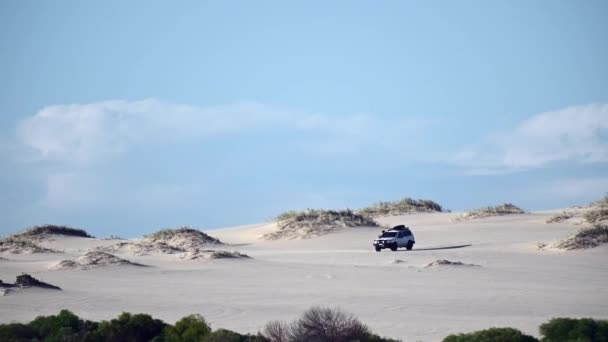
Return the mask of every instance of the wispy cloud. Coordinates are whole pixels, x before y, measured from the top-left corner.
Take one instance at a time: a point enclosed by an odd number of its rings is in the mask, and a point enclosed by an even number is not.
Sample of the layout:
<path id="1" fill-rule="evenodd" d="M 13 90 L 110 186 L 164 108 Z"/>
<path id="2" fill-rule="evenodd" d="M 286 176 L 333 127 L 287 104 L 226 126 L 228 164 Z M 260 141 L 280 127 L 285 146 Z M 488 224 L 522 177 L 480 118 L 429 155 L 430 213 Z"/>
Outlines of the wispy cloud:
<path id="1" fill-rule="evenodd" d="M 301 153 L 297 159 L 305 165 L 312 158 L 369 158 L 384 154 L 404 158 L 422 156 L 426 153 L 409 147 L 416 136 L 425 136 L 420 132 L 434 123 L 416 118 L 384 119 L 365 114 L 357 114 L 338 116 L 321 114 L 251 102 L 206 107 L 169 103 L 153 99 L 137 101 L 112 100 L 86 104 L 55 105 L 45 107 L 20 122 L 17 128 L 17 145 L 28 156 L 19 160 L 34 161 L 50 167 L 40 169 L 45 182 L 46 196 L 40 200 L 50 207 L 69 207 L 81 203 L 103 202 L 105 194 L 112 191 L 104 191 L 120 174 L 124 168 L 137 167 L 138 153 L 152 154 L 160 167 L 173 157 L 171 151 L 157 147 L 167 145 L 182 153 L 196 158 L 195 167 L 201 167 L 206 143 L 214 146 L 220 141 L 222 151 L 238 151 L 253 144 L 258 140 L 266 141 L 269 154 Z M 137 189 L 147 198 L 153 195 L 160 197 L 175 196 L 185 191 L 180 186 L 182 180 L 166 179 L 171 186 L 171 192 L 148 192 L 150 187 L 163 187 L 163 184 L 147 184 Z"/>
<path id="2" fill-rule="evenodd" d="M 88 164 L 109 159 L 123 153 L 134 145 L 152 142 L 184 142 L 201 141 L 217 136 L 256 132 L 281 131 L 305 134 L 308 138 L 299 143 L 304 150 L 324 153 L 346 153 L 366 145 L 390 147 L 398 143 L 399 139 L 393 140 L 406 133 L 414 134 L 420 127 L 429 124 L 421 120 L 380 120 L 366 114 L 358 114 L 337 117 L 266 105 L 258 103 L 239 103 L 221 106 L 201 107 L 187 105 L 166 103 L 153 99 L 138 101 L 113 100 L 87 104 L 59 105 L 45 107 L 21 122 L 18 128 L 18 137 L 22 143 L 37 152 L 37 156 L 43 160 L 58 161 Z"/>
<path id="3" fill-rule="evenodd" d="M 608 104 L 592 104 L 592 105 L 569 107 L 561 110 L 543 113 L 535 115 L 524 121 L 514 130 L 498 133 L 480 144 L 461 149 L 453 160 L 457 163 L 468 169 L 470 173 L 479 174 L 488 174 L 519 171 L 543 167 L 555 162 L 565 161 L 581 163 L 608 162 Z"/>

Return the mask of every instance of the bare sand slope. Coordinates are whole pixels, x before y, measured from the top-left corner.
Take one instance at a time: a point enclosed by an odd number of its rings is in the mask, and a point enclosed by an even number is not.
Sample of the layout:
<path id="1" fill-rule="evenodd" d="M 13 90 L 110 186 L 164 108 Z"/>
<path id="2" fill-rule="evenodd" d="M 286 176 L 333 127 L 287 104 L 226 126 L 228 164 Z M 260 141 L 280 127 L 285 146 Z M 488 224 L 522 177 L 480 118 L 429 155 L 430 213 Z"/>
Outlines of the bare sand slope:
<path id="1" fill-rule="evenodd" d="M 102 268 L 85 271 L 52 271 L 47 268 L 57 261 L 77 257 L 97 245 L 110 243 L 104 240 L 69 238 L 58 238 L 47 245 L 65 253 L 4 256 L 10 260 L 0 262 L 0 279 L 8 280 L 25 271 L 44 281 L 60 286 L 64 291 L 37 291 L 0 297 L 0 322 L 27 321 L 40 314 L 53 314 L 65 307 L 88 319 L 109 319 L 124 311 L 148 313 L 171 322 L 191 313 L 200 313 L 216 328 L 222 327 L 242 332 L 257 332 L 269 320 L 279 319 L 290 320 L 312 305 L 338 306 L 356 315 L 377 333 L 409 341 L 437 341 L 449 334 L 497 326 L 512 326 L 535 335 L 539 324 L 555 316 L 608 318 L 608 246 L 576 251 L 537 250 L 537 242 L 548 243 L 568 236 L 579 228 L 571 223 L 544 224 L 553 211 L 482 219 L 455 223 L 450 220 L 456 214 L 421 214 L 380 218 L 382 224 L 406 224 L 412 228 L 417 241 L 413 251 L 374 251 L 371 244 L 381 228 L 351 228 L 311 239 L 266 241 L 257 238 L 277 227 L 273 224 L 263 224 L 213 231 L 209 233 L 227 244 L 221 248 L 246 253 L 251 259 L 225 259 L 185 261 L 170 255 L 120 255 L 132 261 L 151 266 L 138 268 Z M 437 260 L 459 261 L 466 265 L 452 265 Z"/>

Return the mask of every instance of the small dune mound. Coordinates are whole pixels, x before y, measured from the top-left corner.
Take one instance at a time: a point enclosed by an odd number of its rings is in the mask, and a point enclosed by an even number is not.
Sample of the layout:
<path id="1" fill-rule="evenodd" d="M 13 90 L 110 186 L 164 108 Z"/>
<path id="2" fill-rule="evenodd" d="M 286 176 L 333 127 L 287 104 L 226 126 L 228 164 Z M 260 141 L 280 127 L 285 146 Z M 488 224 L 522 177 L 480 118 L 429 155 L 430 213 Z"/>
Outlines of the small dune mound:
<path id="1" fill-rule="evenodd" d="M 355 213 L 351 209 L 337 211 L 331 210 L 319 210 L 310 209 L 303 211 L 292 211 L 281 214 L 277 218 L 278 230 L 261 236 L 263 239 L 272 240 L 285 238 L 289 239 L 308 238 L 329 233 L 337 229 L 352 227 L 360 227 L 364 226 L 371 227 L 377 227 L 379 226 L 374 220 L 367 216 Z"/>
<path id="2" fill-rule="evenodd" d="M 565 249 L 569 250 L 593 248 L 605 243 L 608 243 L 608 226 L 598 224 L 593 227 L 589 228 L 585 228 L 580 230 L 574 235 L 566 239 L 559 241 L 554 244 L 554 247 L 561 249 Z"/>
<path id="3" fill-rule="evenodd" d="M 9 237 L 0 240 L 0 253 L 19 254 L 51 253 L 57 253 L 57 251 L 43 247 L 35 243 L 23 238 Z"/>
<path id="4" fill-rule="evenodd" d="M 20 233 L 12 235 L 13 237 L 20 238 L 37 239 L 41 239 L 49 236 L 58 235 L 77 237 L 90 238 L 94 238 L 83 229 L 72 228 L 67 226 L 53 225 L 41 225 L 31 227 Z"/>
<path id="5" fill-rule="evenodd" d="M 516 214 L 524 214 L 527 212 L 522 209 L 511 203 L 507 203 L 501 205 L 484 207 L 469 211 L 466 212 L 458 216 L 453 219 L 455 221 L 460 221 L 490 217 L 497 216 Z"/>
<path id="6" fill-rule="evenodd" d="M 144 265 L 136 263 L 123 259 L 111 254 L 99 251 L 91 251 L 75 260 L 63 260 L 56 265 L 51 269 L 57 270 L 76 269 L 85 270 L 104 267 L 121 266 L 144 266 Z"/>
<path id="7" fill-rule="evenodd" d="M 97 250 L 107 252 L 128 252 L 140 255 L 144 255 L 156 253 L 165 254 L 171 254 L 202 249 L 215 245 L 223 245 L 220 240 L 210 236 L 197 229 L 186 227 L 182 227 L 177 229 L 165 229 L 146 236 L 141 241 L 120 241 L 110 246 L 98 247 Z"/>
<path id="8" fill-rule="evenodd" d="M 44 288 L 48 289 L 61 290 L 61 288 L 41 281 L 35 278 L 28 274 L 24 273 L 16 277 L 15 285 L 22 288 L 35 287 Z"/>
<path id="9" fill-rule="evenodd" d="M 188 251 L 180 255 L 179 254 L 179 258 L 185 260 L 201 260 L 224 259 L 249 259 L 249 256 L 236 251 L 210 250 L 198 250 L 194 250 Z"/>
<path id="10" fill-rule="evenodd" d="M 443 267 L 448 266 L 460 266 L 475 267 L 479 267 L 479 265 L 473 264 L 467 264 L 460 261 L 452 261 L 444 259 L 440 259 L 442 260 L 437 260 L 430 263 L 425 266 L 425 268 Z"/>
<path id="11" fill-rule="evenodd" d="M 550 217 L 545 221 L 547 224 L 563 222 L 568 220 L 578 215 L 578 213 L 573 211 L 561 211 L 563 212 L 554 215 Z"/>
<path id="12" fill-rule="evenodd" d="M 198 259 L 197 255 L 200 254 L 200 258 L 206 257 L 208 259 L 213 257 L 207 257 L 209 252 L 215 252 L 208 247 L 218 246 L 223 244 L 219 239 L 212 237 L 197 229 L 186 227 L 175 229 L 168 229 L 162 230 L 150 235 L 145 236 L 141 241 L 121 241 L 109 246 L 99 247 L 95 250 L 106 252 L 116 252 L 121 253 L 128 252 L 140 255 L 155 254 L 167 254 L 186 253 L 178 256 L 183 259 Z"/>
<path id="13" fill-rule="evenodd" d="M 357 211 L 361 214 L 374 217 L 377 216 L 391 216 L 415 213 L 444 212 L 442 206 L 435 202 L 430 200 L 418 199 L 418 200 L 407 197 L 397 201 L 381 201 L 368 207 L 363 208 Z"/>
<path id="14" fill-rule="evenodd" d="M 153 242 L 143 240 L 145 241 L 121 241 L 111 245 L 107 246 L 101 246 L 94 249 L 97 251 L 109 253 L 129 253 L 138 255 L 161 254 L 171 254 L 175 253 L 184 252 L 182 250 L 172 247 L 162 242 Z"/>
<path id="15" fill-rule="evenodd" d="M 19 291 L 25 288 L 29 288 L 34 287 L 47 289 L 58 290 L 62 289 L 58 287 L 41 281 L 35 278 L 28 274 L 24 273 L 16 277 L 15 283 L 6 283 L 0 280 L 0 295 L 5 296 L 16 291 Z"/>
<path id="16" fill-rule="evenodd" d="M 197 229 L 189 227 L 182 227 L 177 229 L 167 229 L 161 230 L 153 234 L 146 236 L 144 240 L 149 243 L 156 244 L 160 243 L 181 251 L 190 251 L 204 248 L 213 245 L 220 245 L 222 244 L 219 239 L 212 237 Z"/>

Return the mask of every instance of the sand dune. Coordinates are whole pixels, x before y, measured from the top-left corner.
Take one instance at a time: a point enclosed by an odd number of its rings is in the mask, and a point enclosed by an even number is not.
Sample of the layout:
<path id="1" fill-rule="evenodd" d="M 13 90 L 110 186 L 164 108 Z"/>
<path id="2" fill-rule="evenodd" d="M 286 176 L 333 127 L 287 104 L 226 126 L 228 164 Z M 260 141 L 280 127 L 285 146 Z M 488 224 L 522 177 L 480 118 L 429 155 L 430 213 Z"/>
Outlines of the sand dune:
<path id="1" fill-rule="evenodd" d="M 459 213 L 429 213 L 375 218 L 382 225 L 405 224 L 412 228 L 417 241 L 413 250 L 374 252 L 371 243 L 382 227 L 358 227 L 338 228 L 326 234 L 305 239 L 264 240 L 262 236 L 280 228 L 274 222 L 211 231 L 225 245 L 213 244 L 188 251 L 143 254 L 130 249 L 134 244 L 148 239 L 118 241 L 60 236 L 41 244 L 64 253 L 11 254 L 10 261 L 0 262 L 0 274 L 6 278 L 27 272 L 46 282 L 60 286 L 63 291 L 34 291 L 0 298 L 0 322 L 28 321 L 40 314 L 54 314 L 64 307 L 89 319 L 110 319 L 122 311 L 145 312 L 170 322 L 192 313 L 200 313 L 215 327 L 222 327 L 241 332 L 256 332 L 271 320 L 292 320 L 313 305 L 336 306 L 354 314 L 378 333 L 409 341 L 437 341 L 450 334 L 497 326 L 513 326 L 536 336 L 538 324 L 556 316 L 608 318 L 608 244 L 582 250 L 538 249 L 537 243 L 550 244 L 573 235 L 583 227 L 567 221 L 545 224 L 547 219 L 561 210 L 538 213 L 516 214 L 457 222 L 451 221 Z M 67 259 L 76 260 L 90 250 L 118 244 L 127 243 L 115 256 L 154 267 L 103 267 L 71 272 L 59 272 L 47 269 L 49 265 Z M 241 259 L 206 259 L 208 250 L 221 251 L 233 249 L 252 257 Z M 458 261 L 481 266 L 472 267 L 453 265 L 424 267 L 438 260 Z M 179 242 L 168 244 L 168 240 L 159 240 L 171 249 L 186 248 Z M 187 262 L 179 257 L 197 257 L 206 262 Z"/>

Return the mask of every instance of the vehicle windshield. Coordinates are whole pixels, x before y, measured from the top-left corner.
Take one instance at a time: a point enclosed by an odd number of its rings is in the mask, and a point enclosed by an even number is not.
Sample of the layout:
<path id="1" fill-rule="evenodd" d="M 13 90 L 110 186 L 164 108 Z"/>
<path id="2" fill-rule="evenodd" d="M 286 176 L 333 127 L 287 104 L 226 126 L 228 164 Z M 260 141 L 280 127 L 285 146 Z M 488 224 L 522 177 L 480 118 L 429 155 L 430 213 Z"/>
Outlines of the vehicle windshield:
<path id="1" fill-rule="evenodd" d="M 396 232 L 386 232 L 381 235 L 381 238 L 390 238 L 398 236 Z"/>

